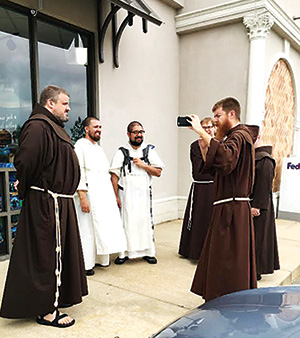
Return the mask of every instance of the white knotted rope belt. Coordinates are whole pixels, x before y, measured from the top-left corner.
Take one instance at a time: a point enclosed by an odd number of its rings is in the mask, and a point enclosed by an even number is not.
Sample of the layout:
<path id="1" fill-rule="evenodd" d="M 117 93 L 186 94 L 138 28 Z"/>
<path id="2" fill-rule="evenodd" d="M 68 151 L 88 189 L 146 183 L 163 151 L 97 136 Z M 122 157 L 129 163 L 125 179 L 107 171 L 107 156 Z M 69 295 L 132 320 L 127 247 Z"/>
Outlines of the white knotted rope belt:
<path id="1" fill-rule="evenodd" d="M 192 216 L 193 204 L 194 188 L 195 184 L 209 184 L 215 182 L 212 180 L 208 180 L 210 181 L 193 181 L 191 196 L 191 202 L 190 206 L 189 219 L 187 224 L 187 228 L 190 232 L 192 225 Z"/>
<path id="2" fill-rule="evenodd" d="M 224 199 L 213 202 L 213 205 L 216 205 L 229 202 L 236 201 L 250 201 L 250 198 L 248 197 L 233 197 L 225 199 Z"/>
<path id="3" fill-rule="evenodd" d="M 34 186 L 31 186 L 30 189 L 31 189 L 48 193 L 51 195 L 54 201 L 55 212 L 56 234 L 56 267 L 55 271 L 56 281 L 56 287 L 55 298 L 54 307 L 57 308 L 58 306 L 59 292 L 59 288 L 61 285 L 62 260 L 61 253 L 61 231 L 60 226 L 59 209 L 58 198 L 73 198 L 74 196 L 75 195 L 71 195 L 61 194 L 55 193 L 49 190 L 46 190 L 42 188 Z"/>

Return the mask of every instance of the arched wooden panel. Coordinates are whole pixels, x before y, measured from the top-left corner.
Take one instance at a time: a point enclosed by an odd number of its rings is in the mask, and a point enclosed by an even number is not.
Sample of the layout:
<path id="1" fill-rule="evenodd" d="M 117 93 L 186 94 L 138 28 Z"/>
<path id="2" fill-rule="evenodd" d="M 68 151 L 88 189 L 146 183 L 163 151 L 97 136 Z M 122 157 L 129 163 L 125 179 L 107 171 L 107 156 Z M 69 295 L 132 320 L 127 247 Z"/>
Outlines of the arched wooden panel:
<path id="1" fill-rule="evenodd" d="M 273 145 L 273 155 L 277 163 L 276 167 L 274 185 L 274 191 L 279 191 L 280 185 L 282 163 L 282 159 L 292 154 L 293 148 L 294 131 L 295 109 L 295 95 L 292 76 L 289 68 L 287 64 L 284 60 L 280 59 L 275 65 L 270 76 L 266 93 L 265 114 L 264 120 L 262 126 L 262 139 L 263 143 Z"/>

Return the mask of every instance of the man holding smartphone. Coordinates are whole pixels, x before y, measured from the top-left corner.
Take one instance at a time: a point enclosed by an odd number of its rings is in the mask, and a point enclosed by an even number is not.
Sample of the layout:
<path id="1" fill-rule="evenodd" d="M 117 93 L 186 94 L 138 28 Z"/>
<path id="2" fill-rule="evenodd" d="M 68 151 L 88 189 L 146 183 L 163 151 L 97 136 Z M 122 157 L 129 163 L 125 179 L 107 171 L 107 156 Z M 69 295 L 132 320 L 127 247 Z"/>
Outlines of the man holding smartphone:
<path id="1" fill-rule="evenodd" d="M 212 109 L 217 129 L 217 134 L 226 136 L 223 141 L 213 138 L 201 127 L 199 119 L 196 115 L 189 115 L 191 122 L 191 128 L 198 133 L 208 147 L 205 164 L 202 172 L 215 172 L 213 200 L 213 213 L 211 222 L 202 253 L 197 267 L 192 285 L 191 291 L 201 296 L 207 301 L 229 293 L 257 287 L 255 257 L 253 221 L 252 220 L 249 198 L 252 189 L 254 177 L 254 157 L 252 136 L 250 130 L 244 125 L 240 124 L 240 104 L 235 98 L 227 97 L 217 102 Z"/>

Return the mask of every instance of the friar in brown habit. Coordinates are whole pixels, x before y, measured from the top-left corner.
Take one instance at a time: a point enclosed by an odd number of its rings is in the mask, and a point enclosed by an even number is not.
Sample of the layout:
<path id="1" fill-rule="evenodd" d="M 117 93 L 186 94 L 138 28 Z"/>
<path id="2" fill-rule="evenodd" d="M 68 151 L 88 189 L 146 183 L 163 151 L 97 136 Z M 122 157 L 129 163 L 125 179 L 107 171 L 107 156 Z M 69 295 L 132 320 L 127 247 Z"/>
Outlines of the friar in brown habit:
<path id="1" fill-rule="evenodd" d="M 261 280 L 261 274 L 270 274 L 279 269 L 280 268 L 276 232 L 275 215 L 272 195 L 272 185 L 274 177 L 274 172 L 276 163 L 274 158 L 272 156 L 272 145 L 263 145 L 259 134 L 254 145 L 255 151 L 255 179 L 251 198 L 252 214 L 254 222 L 256 256 L 257 278 Z"/>
<path id="2" fill-rule="evenodd" d="M 213 207 L 213 215 L 202 253 L 199 260 L 192 285 L 191 291 L 201 296 L 207 301 L 232 292 L 257 287 L 255 259 L 254 234 L 249 197 L 252 189 L 254 177 L 254 157 L 252 136 L 248 128 L 240 123 L 240 104 L 236 99 L 228 97 L 219 101 L 213 106 L 214 117 L 217 128 L 217 135 L 215 139 L 206 133 L 201 126 L 198 117 L 194 115 L 189 115 L 192 120 L 192 129 L 201 136 L 209 147 L 207 153 L 205 166 L 203 170 L 215 171 Z"/>
<path id="3" fill-rule="evenodd" d="M 203 144 L 204 151 L 199 145 L 204 141 L 200 138 L 199 138 L 190 145 L 190 158 L 192 166 L 192 175 L 193 179 L 185 212 L 182 227 L 181 237 L 179 247 L 179 254 L 184 257 L 194 260 L 198 260 L 200 256 L 207 233 L 208 227 L 210 223 L 213 207 L 212 203 L 213 193 L 213 176 L 209 173 L 202 173 L 202 170 L 205 163 L 204 159 L 207 151 L 207 146 Z M 200 121 L 202 127 L 210 136 L 214 136 L 215 130 L 214 121 L 212 117 L 206 117 Z"/>
<path id="4" fill-rule="evenodd" d="M 54 86 L 48 86 L 41 92 L 40 103 L 36 105 L 30 117 L 22 127 L 20 138 L 19 149 L 13 161 L 17 171 L 19 197 L 24 200 L 11 257 L 4 291 L 0 316 L 8 318 L 24 318 L 36 317 L 39 324 L 63 327 L 73 325 L 75 320 L 65 314 L 60 314 L 58 308 L 63 305 L 70 305 L 80 303 L 83 296 L 88 293 L 80 239 L 73 199 L 80 177 L 80 171 L 78 161 L 70 138 L 64 129 L 64 123 L 69 120 L 69 95 L 64 89 Z"/>

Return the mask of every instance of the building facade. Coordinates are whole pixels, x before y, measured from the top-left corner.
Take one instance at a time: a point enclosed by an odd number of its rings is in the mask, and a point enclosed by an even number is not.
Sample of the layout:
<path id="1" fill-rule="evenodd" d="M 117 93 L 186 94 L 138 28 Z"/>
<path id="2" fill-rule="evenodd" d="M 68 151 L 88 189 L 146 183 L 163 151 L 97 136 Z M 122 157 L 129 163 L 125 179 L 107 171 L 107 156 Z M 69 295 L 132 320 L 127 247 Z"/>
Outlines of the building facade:
<path id="1" fill-rule="evenodd" d="M 189 144 L 197 137 L 191 130 L 176 127 L 176 116 L 195 113 L 202 117 L 211 115 L 211 106 L 219 99 L 226 96 L 235 96 L 240 100 L 242 107 L 242 122 L 261 125 L 264 140 L 273 145 L 278 167 L 274 190 L 280 191 L 280 171 L 282 158 L 300 153 L 299 128 L 300 38 L 300 3 L 296 0 L 139 0 L 61 0 L 0 0 L 0 98 L 0 163 L 11 163 L 17 147 L 18 135 L 21 126 L 28 117 L 43 87 L 49 84 L 60 85 L 70 92 L 72 112 L 67 128 L 74 139 L 78 138 L 80 121 L 87 116 L 99 116 L 103 122 L 102 145 L 110 159 L 118 147 L 127 142 L 126 129 L 128 123 L 133 120 L 140 120 L 146 129 L 145 142 L 154 144 L 166 167 L 160 180 L 154 181 L 154 214 L 156 223 L 181 217 L 184 209 L 191 180 L 189 157 Z M 3 206 L 2 222 L 0 212 L 0 228 L 12 227 L 14 223 Z"/>

